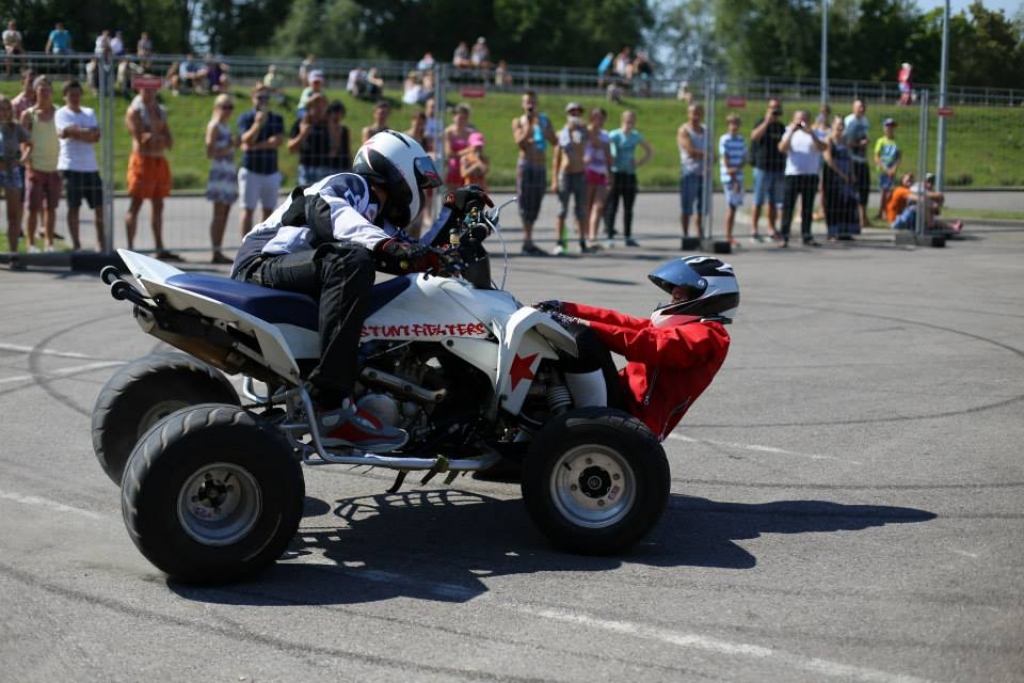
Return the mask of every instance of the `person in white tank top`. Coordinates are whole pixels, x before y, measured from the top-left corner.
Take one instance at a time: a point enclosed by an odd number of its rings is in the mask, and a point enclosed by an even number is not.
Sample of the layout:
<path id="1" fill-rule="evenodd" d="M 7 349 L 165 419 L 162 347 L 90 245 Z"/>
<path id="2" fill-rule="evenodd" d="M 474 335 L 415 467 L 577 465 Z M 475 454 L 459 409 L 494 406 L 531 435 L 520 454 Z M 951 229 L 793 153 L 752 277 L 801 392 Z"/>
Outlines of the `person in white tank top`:
<path id="1" fill-rule="evenodd" d="M 677 145 L 679 150 L 681 167 L 680 195 L 681 203 L 681 217 L 682 237 L 688 237 L 690 220 L 691 215 L 695 215 L 694 223 L 697 235 L 701 235 L 701 218 L 703 211 L 703 187 L 707 146 L 707 135 L 705 127 L 701 123 L 704 112 L 701 104 L 691 104 L 688 108 L 688 121 L 677 130 Z"/>

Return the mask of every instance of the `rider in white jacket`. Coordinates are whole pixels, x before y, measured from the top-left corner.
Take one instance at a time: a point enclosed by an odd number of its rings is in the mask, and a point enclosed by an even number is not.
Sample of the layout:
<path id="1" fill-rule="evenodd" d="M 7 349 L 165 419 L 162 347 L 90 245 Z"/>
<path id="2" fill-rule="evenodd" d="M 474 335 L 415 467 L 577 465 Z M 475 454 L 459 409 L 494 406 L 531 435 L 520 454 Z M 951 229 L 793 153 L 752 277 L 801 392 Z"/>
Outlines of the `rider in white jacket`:
<path id="1" fill-rule="evenodd" d="M 447 196 L 436 223 L 416 242 L 403 231 L 424 205 L 424 190 L 442 184 L 431 159 L 419 144 L 403 133 L 386 130 L 375 135 L 356 153 L 352 172 L 329 176 L 310 186 L 296 189 L 271 215 L 245 236 L 231 272 L 234 279 L 309 295 L 319 302 L 320 362 L 309 376 L 319 408 L 318 425 L 325 446 L 350 445 L 366 451 L 389 451 L 403 446 L 409 436 L 402 430 L 383 425 L 376 418 L 359 410 L 351 396 L 356 381 L 359 339 L 377 269 L 386 273 L 438 272 L 449 262 L 445 252 L 429 245 L 441 240 L 448 222 L 462 214 L 470 202 L 491 202 L 479 187 L 462 188 Z"/>

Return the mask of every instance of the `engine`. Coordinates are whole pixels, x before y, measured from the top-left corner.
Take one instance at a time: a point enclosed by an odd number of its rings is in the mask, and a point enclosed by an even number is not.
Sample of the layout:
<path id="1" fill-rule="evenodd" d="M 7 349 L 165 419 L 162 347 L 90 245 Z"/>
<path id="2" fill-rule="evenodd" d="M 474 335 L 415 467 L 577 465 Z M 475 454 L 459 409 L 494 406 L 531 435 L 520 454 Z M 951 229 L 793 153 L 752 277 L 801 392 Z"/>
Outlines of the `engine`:
<path id="1" fill-rule="evenodd" d="M 490 383 L 480 371 L 444 350 L 440 344 L 413 342 L 372 342 L 360 348 L 361 371 L 355 393 L 358 406 L 385 424 L 405 429 L 410 434 L 410 443 L 419 443 L 443 437 L 445 433 L 462 434 L 468 425 L 476 422 L 483 408 L 488 405 L 492 392 Z"/>

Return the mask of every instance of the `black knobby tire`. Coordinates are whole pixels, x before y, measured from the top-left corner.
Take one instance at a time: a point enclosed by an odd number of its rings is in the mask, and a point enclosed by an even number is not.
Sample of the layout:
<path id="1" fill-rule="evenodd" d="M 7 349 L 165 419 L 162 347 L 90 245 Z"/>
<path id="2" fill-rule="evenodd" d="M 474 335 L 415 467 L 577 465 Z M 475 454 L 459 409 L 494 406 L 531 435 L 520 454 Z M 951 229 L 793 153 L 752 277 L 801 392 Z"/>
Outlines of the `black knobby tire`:
<path id="1" fill-rule="evenodd" d="M 113 375 L 98 395 L 92 415 L 92 432 L 94 452 L 103 469 L 114 483 L 120 485 L 127 460 L 139 439 L 159 420 L 180 409 L 204 403 L 223 403 L 239 405 L 238 394 L 227 378 L 220 372 L 186 354 L 174 352 L 147 355 L 125 366 Z"/>
<path id="2" fill-rule="evenodd" d="M 282 554 L 297 531 L 303 513 L 304 483 L 301 467 L 283 433 L 259 417 L 239 407 L 223 404 L 209 404 L 179 411 L 156 424 L 136 446 L 126 468 L 122 488 L 122 512 L 132 540 L 147 559 L 172 578 L 188 583 L 219 584 L 245 579 L 273 564 Z"/>
<path id="3" fill-rule="evenodd" d="M 525 504 L 533 522 L 557 547 L 580 554 L 605 555 L 623 552 L 646 535 L 661 517 L 666 507 L 670 488 L 670 469 L 662 446 L 646 426 L 634 417 L 612 408 L 594 407 L 571 411 L 553 419 L 538 433 L 524 461 L 521 487 Z"/>

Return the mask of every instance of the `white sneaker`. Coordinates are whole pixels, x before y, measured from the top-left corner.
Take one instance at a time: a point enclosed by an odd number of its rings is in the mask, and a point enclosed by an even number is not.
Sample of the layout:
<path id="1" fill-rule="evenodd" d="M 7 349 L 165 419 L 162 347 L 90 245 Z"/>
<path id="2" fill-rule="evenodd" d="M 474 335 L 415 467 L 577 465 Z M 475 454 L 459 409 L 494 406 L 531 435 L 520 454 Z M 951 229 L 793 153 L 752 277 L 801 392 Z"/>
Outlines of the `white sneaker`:
<path id="1" fill-rule="evenodd" d="M 556 244 L 556 245 L 552 251 L 552 254 L 556 256 L 566 255 L 568 253 L 568 249 L 564 246 L 560 244 Z"/>
<path id="2" fill-rule="evenodd" d="M 39 249 L 33 244 L 28 247 L 27 252 L 30 253 L 40 253 Z"/>
<path id="3" fill-rule="evenodd" d="M 49 245 L 45 247 L 45 252 L 48 253 L 53 253 L 56 251 L 54 246 L 53 245 Z"/>
<path id="4" fill-rule="evenodd" d="M 615 247 L 615 243 L 614 239 L 606 239 L 603 243 L 603 247 L 606 249 L 612 249 Z"/>

